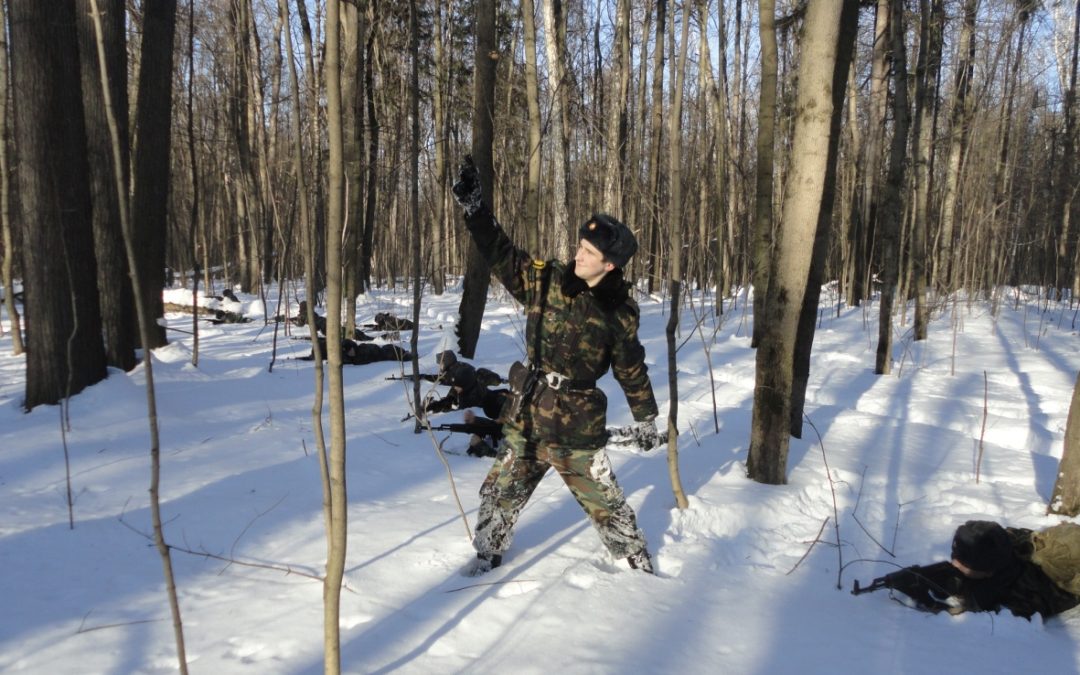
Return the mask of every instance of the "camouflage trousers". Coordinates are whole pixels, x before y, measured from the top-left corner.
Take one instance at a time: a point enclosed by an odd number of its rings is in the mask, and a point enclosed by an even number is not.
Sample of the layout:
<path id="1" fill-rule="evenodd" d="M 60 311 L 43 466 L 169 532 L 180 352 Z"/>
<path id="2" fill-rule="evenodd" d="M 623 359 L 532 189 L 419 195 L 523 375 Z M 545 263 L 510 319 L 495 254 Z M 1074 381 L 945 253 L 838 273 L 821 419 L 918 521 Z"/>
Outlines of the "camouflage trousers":
<path id="1" fill-rule="evenodd" d="M 554 467 L 590 519 L 603 543 L 616 559 L 625 558 L 644 549 L 646 544 L 643 532 L 638 528 L 635 515 L 617 482 L 604 449 L 577 449 L 551 448 L 543 443 L 527 442 L 518 431 L 507 425 L 504 443 L 480 490 L 481 500 L 473 545 L 480 554 L 502 554 L 511 544 L 514 526 L 521 511 L 550 467 Z"/>

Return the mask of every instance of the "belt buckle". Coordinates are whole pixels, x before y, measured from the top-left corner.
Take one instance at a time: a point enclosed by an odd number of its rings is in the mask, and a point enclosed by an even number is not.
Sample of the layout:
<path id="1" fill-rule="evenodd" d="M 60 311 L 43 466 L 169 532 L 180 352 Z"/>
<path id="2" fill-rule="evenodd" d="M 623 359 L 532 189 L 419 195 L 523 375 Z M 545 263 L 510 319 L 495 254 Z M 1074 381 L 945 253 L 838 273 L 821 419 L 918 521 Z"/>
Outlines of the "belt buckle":
<path id="1" fill-rule="evenodd" d="M 553 390 L 559 390 L 562 384 L 567 378 L 559 373 L 551 372 L 544 373 L 544 378 L 549 388 Z"/>

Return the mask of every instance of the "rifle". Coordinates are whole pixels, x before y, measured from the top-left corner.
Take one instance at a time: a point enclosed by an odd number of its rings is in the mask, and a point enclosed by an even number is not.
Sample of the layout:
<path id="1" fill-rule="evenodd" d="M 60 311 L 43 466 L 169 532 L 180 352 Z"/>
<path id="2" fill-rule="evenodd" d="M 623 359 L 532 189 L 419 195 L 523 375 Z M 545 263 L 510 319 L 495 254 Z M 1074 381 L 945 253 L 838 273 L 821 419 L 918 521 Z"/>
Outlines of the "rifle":
<path id="1" fill-rule="evenodd" d="M 441 374 L 423 373 L 415 376 L 409 372 L 409 374 L 388 376 L 384 380 L 407 381 L 411 382 L 417 379 L 429 382 L 440 382 L 443 376 Z"/>
<path id="2" fill-rule="evenodd" d="M 489 436 L 496 441 L 500 440 L 503 436 L 502 429 L 502 425 L 494 421 L 488 420 L 485 421 L 477 420 L 472 423 L 446 423 L 436 426 L 430 427 L 434 431 L 447 431 L 453 433 L 464 433 L 475 434 L 482 437 Z"/>
<path id="3" fill-rule="evenodd" d="M 952 606 L 945 602 L 946 598 L 962 594 L 966 577 L 948 560 L 925 566 L 912 565 L 875 579 L 868 586 L 862 587 L 856 578 L 853 587 L 852 594 L 857 595 L 876 591 L 885 588 L 903 593 L 914 601 L 917 609 L 936 613 L 943 610 L 951 610 Z"/>

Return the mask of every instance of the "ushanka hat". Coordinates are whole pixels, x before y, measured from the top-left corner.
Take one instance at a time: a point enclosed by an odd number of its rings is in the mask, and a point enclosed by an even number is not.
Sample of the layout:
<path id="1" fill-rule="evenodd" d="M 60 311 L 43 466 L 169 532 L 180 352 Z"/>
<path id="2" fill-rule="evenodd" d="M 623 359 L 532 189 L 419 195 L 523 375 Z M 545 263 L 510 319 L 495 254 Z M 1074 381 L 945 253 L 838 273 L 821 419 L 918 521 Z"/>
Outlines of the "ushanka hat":
<path id="1" fill-rule="evenodd" d="M 954 536 L 952 547 L 952 558 L 960 562 L 971 570 L 993 574 L 1005 569 L 1012 563 L 1014 554 L 1010 537 L 1004 528 L 996 522 L 988 521 L 970 520 L 958 528 Z"/>
<path id="2" fill-rule="evenodd" d="M 624 268 L 639 247 L 634 235 L 626 225 L 609 215 L 605 214 L 595 214 L 579 228 L 579 237 L 589 242 L 603 254 L 605 259 L 620 268 Z"/>

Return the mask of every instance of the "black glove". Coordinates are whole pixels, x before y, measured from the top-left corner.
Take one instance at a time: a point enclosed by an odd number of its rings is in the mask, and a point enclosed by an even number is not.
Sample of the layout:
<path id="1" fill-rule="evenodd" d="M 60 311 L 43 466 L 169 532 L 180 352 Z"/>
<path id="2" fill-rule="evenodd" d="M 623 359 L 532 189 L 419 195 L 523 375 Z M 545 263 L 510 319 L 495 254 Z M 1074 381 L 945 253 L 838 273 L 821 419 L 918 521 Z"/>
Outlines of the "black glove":
<path id="1" fill-rule="evenodd" d="M 425 406 L 425 412 L 432 413 L 444 413 L 455 409 L 455 403 L 457 402 L 450 397 L 444 397 L 429 401 Z"/>
<path id="2" fill-rule="evenodd" d="M 479 210 L 483 203 L 479 175 L 471 156 L 466 156 L 460 167 L 457 180 L 451 188 L 455 199 L 464 210 L 467 219 Z"/>

